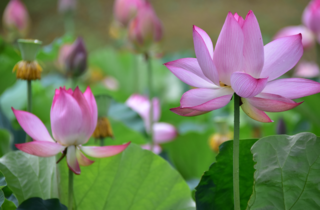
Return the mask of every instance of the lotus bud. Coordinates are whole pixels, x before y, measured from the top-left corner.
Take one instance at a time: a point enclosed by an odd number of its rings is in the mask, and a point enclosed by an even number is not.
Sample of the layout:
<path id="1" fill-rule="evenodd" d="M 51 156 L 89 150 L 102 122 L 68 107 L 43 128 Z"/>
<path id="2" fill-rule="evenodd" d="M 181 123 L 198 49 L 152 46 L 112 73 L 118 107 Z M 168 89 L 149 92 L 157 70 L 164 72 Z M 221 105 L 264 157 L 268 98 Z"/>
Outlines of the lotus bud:
<path id="1" fill-rule="evenodd" d="M 62 13 L 73 12 L 76 8 L 77 1 L 75 0 L 59 0 L 58 5 L 58 9 L 60 13 Z"/>
<path id="2" fill-rule="evenodd" d="M 312 0 L 305 9 L 303 15 L 302 19 L 304 24 L 312 31 L 315 33 L 320 33 L 320 0 Z"/>
<path id="3" fill-rule="evenodd" d="M 3 17 L 3 24 L 8 30 L 12 31 L 16 31 L 18 32 L 20 36 L 24 36 L 27 34 L 29 25 L 29 15 L 27 10 L 23 3 L 19 0 L 11 0 L 5 9 Z"/>
<path id="4" fill-rule="evenodd" d="M 147 52 L 150 47 L 152 43 L 161 41 L 162 35 L 162 25 L 160 21 L 156 15 L 154 10 L 149 2 L 147 2 L 138 12 L 135 18 L 130 22 L 129 29 L 129 38 L 130 40 L 133 44 L 137 51 L 143 53 Z"/>
<path id="5" fill-rule="evenodd" d="M 287 134 L 287 130 L 285 122 L 283 118 L 280 118 L 277 123 L 276 132 L 278 134 Z"/>
<path id="6" fill-rule="evenodd" d="M 114 6 L 114 16 L 117 22 L 121 23 L 123 26 L 127 26 L 132 18 L 134 18 L 137 13 L 138 10 L 145 4 L 145 0 L 116 0 Z"/>
<path id="7" fill-rule="evenodd" d="M 71 46 L 64 46 L 64 47 L 60 49 L 59 62 L 65 69 L 68 76 L 75 77 L 79 76 L 84 73 L 87 67 L 87 52 L 83 41 L 82 38 L 78 38 Z"/>
<path id="8" fill-rule="evenodd" d="M 21 55 L 23 60 L 18 62 L 13 68 L 13 72 L 16 72 L 16 77 L 23 80 L 34 80 L 41 79 L 41 75 L 42 69 L 41 67 L 36 60 L 36 58 L 37 54 L 41 47 L 42 42 L 38 40 L 32 40 L 20 39 L 19 38 L 18 43 L 21 53 Z"/>

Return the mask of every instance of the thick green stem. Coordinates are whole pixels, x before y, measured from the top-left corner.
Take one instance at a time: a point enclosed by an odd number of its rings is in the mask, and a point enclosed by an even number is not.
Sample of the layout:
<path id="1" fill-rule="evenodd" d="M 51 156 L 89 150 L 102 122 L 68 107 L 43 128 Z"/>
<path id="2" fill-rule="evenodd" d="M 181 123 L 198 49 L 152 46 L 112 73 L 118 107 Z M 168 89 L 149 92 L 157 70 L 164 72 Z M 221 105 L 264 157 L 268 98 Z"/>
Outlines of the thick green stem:
<path id="1" fill-rule="evenodd" d="M 240 210 L 240 197 L 239 178 L 239 136 L 240 116 L 240 98 L 235 92 L 234 97 L 234 130 L 233 149 L 233 180 L 234 200 L 234 209 L 236 210 Z"/>
<path id="2" fill-rule="evenodd" d="M 148 53 L 147 54 L 146 52 L 145 57 L 147 64 L 147 70 L 148 78 L 147 78 L 149 93 L 148 97 L 149 97 L 150 108 L 149 113 L 149 139 L 151 146 L 151 151 L 153 151 L 154 144 L 153 139 L 153 115 L 154 111 L 153 110 L 154 108 L 152 100 L 153 96 L 153 82 L 152 77 L 153 79 L 152 72 L 152 67 L 151 60 Z"/>
<path id="3" fill-rule="evenodd" d="M 104 138 L 101 138 L 100 141 L 100 146 L 104 146 Z"/>
<path id="4" fill-rule="evenodd" d="M 31 80 L 27 80 L 27 111 L 31 113 L 32 113 L 32 86 L 31 82 L 32 82 Z M 27 134 L 26 135 L 26 142 L 30 142 L 31 141 L 31 137 Z"/>
<path id="5" fill-rule="evenodd" d="M 73 210 L 73 172 L 70 168 L 69 171 L 69 181 L 68 185 L 69 183 L 68 192 L 68 210 Z"/>

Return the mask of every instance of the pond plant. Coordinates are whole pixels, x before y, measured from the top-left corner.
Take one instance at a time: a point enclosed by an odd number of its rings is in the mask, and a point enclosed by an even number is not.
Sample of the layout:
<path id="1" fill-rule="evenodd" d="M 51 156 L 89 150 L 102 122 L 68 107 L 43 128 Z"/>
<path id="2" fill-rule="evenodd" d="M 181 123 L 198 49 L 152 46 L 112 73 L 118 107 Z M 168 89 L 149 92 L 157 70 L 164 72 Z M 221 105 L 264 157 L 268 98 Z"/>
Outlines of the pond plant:
<path id="1" fill-rule="evenodd" d="M 320 209 L 320 136 L 319 104 L 320 100 L 319 66 L 320 62 L 320 0 L 312 0 L 306 7 L 302 15 L 303 25 L 283 27 L 272 39 L 264 34 L 264 21 L 258 22 L 260 15 L 250 10 L 244 19 L 239 13 L 228 12 L 219 32 L 215 45 L 206 30 L 191 24 L 194 52 L 175 53 L 171 54 L 161 50 L 167 20 L 160 21 L 155 8 L 149 0 L 115 0 L 113 10 L 113 21 L 110 27 L 110 35 L 119 40 L 112 40 L 112 46 L 102 46 L 98 49 L 92 49 L 91 42 L 99 42 L 83 35 L 75 36 L 78 32 L 78 10 L 85 3 L 74 0 L 58 0 L 58 11 L 63 15 L 65 34 L 46 45 L 36 39 L 26 39 L 34 9 L 29 13 L 27 0 L 25 5 L 19 0 L 9 0 L 3 14 L 4 36 L 0 35 L 0 60 L 2 64 L 0 82 L 0 208 L 4 210 L 27 210 L 36 209 L 59 210 L 105 209 L 116 210 L 187 210 L 240 209 L 255 210 L 268 209 L 281 210 Z M 311 55 L 304 57 L 304 51 Z M 199 0 L 197 5 L 206 3 Z"/>

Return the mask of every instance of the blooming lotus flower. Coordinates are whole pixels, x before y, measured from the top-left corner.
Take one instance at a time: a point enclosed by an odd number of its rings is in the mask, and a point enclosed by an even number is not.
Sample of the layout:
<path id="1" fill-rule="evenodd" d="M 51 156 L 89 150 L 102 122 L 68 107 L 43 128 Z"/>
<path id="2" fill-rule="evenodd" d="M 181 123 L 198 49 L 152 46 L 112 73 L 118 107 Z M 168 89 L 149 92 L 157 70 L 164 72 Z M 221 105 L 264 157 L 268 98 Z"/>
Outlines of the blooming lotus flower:
<path id="1" fill-rule="evenodd" d="M 114 6 L 114 15 L 115 19 L 119 22 L 124 26 L 127 26 L 132 18 L 136 15 L 137 11 L 145 4 L 146 0 L 116 0 Z"/>
<path id="2" fill-rule="evenodd" d="M 160 21 L 156 15 L 154 10 L 149 2 L 146 2 L 138 11 L 138 12 L 135 18 L 130 22 L 129 29 L 129 38 L 130 40 L 138 51 L 142 52 L 146 52 L 148 50 L 152 43 L 161 41 L 162 35 L 162 25 Z"/>
<path id="3" fill-rule="evenodd" d="M 8 29 L 13 30 L 17 30 L 23 37 L 27 32 L 29 24 L 29 15 L 27 10 L 23 3 L 19 0 L 11 0 L 5 9 L 3 17 L 3 23 Z"/>
<path id="4" fill-rule="evenodd" d="M 79 76 L 84 73 L 87 67 L 87 51 L 83 41 L 82 38 L 77 38 L 77 40 L 72 44 L 66 44 L 61 47 L 59 52 L 58 61 L 59 66 L 65 70 L 67 75 L 70 76 Z"/>
<path id="5" fill-rule="evenodd" d="M 245 19 L 237 14 L 233 15 L 229 13 L 221 30 L 214 52 L 213 45 L 210 38 L 205 31 L 195 26 L 193 28 L 193 35 L 196 58 L 185 58 L 173 61 L 165 64 L 170 71 L 181 80 L 190 86 L 197 87 L 184 93 L 180 101 L 180 106 L 170 110 L 182 116 L 194 116 L 206 113 L 213 110 L 218 109 L 228 104 L 232 97 L 234 92 L 241 97 L 243 111 L 249 116 L 254 119 L 261 122 L 272 122 L 265 112 L 279 112 L 289 110 L 301 104 L 291 100 L 320 92 L 320 84 L 310 80 L 294 78 L 274 80 L 294 67 L 301 57 L 303 53 L 303 49 L 301 41 L 301 34 L 285 37 L 275 40 L 264 46 L 258 22 L 253 12 L 250 10 Z"/>
<path id="6" fill-rule="evenodd" d="M 298 25 L 300 26 L 289 26 L 282 29 L 273 37 L 274 40 L 277 39 L 287 36 L 295 35 L 300 34 L 302 35 L 302 43 L 304 48 L 308 48 L 313 46 L 315 42 L 315 38 L 312 31 L 311 31 L 306 27 L 302 25 Z"/>
<path id="7" fill-rule="evenodd" d="M 28 112 L 12 109 L 19 123 L 24 130 L 34 141 L 20 144 L 16 144 L 16 147 L 26 153 L 42 157 L 47 157 L 54 156 L 62 151 L 66 155 L 69 168 L 76 174 L 80 174 L 80 166 L 86 166 L 91 165 L 94 161 L 88 159 L 83 153 L 84 153 L 92 157 L 99 158 L 113 156 L 123 151 L 129 144 L 129 143 L 122 145 L 98 147 L 86 146 L 81 146 L 88 141 L 96 126 L 97 122 L 97 105 L 94 97 L 89 87 L 87 89 L 83 94 L 78 87 L 75 90 L 62 88 L 56 90 L 50 113 L 52 134 L 55 140 L 53 140 L 45 126 L 38 117 Z"/>
<path id="8" fill-rule="evenodd" d="M 71 12 L 75 10 L 76 9 L 77 1 L 75 0 L 59 0 L 58 3 L 58 9 L 60 13 L 64 13 L 68 12 L 72 11 Z"/>
<path id="9" fill-rule="evenodd" d="M 177 131 L 175 127 L 171 124 L 162 122 L 158 122 L 160 117 L 160 110 L 161 112 L 159 100 L 156 98 L 152 99 L 153 105 L 153 118 L 155 123 L 153 125 L 153 138 L 155 145 L 167 142 L 174 139 L 177 135 Z M 149 134 L 150 128 L 149 124 L 150 120 L 149 118 L 150 108 L 150 103 L 147 97 L 140 95 L 136 94 L 132 94 L 127 100 L 126 103 L 128 107 L 129 107 L 138 113 L 144 121 L 145 123 L 146 130 Z M 159 151 L 159 146 L 154 146 L 155 151 Z M 144 145 L 146 149 L 150 148 L 150 146 Z"/>
<path id="10" fill-rule="evenodd" d="M 320 0 L 312 0 L 305 9 L 303 15 L 302 20 L 305 26 L 306 26 L 315 33 L 320 33 Z"/>
<path id="11" fill-rule="evenodd" d="M 298 77 L 309 78 L 314 78 L 318 76 L 319 76 L 320 71 L 319 70 L 319 66 L 314 62 L 310 62 L 302 61 L 304 62 L 299 62 L 299 63 L 296 68 L 294 75 Z"/>

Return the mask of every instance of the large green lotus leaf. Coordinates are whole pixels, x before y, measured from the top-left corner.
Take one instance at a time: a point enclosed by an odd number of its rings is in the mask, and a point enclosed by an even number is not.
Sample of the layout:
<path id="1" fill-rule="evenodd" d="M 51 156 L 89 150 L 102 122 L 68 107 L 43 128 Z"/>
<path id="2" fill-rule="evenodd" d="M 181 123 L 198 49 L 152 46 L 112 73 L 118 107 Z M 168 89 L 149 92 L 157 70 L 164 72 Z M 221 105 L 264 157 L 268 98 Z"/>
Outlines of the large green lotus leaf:
<path id="1" fill-rule="evenodd" d="M 30 198 L 22 203 L 17 209 L 18 210 L 67 210 L 67 208 L 65 205 L 61 204 L 59 200 L 57 198 L 44 200 L 40 198 L 36 197 L 32 197 L 34 198 Z"/>
<path id="2" fill-rule="evenodd" d="M 74 195 L 78 210 L 86 210 L 91 209 L 100 210 L 104 209 L 131 210 L 178 210 L 187 209 L 192 196 L 189 188 L 178 172 L 173 169 L 165 160 L 149 151 L 141 149 L 138 145 L 131 144 L 127 149 L 120 154 L 107 158 L 95 159 L 96 162 L 89 166 L 85 167 L 81 167 L 81 175 L 74 177 Z M 59 163 L 60 175 L 60 199 L 63 204 L 67 204 L 68 194 L 68 170 L 67 165 L 65 161 Z"/>
<path id="3" fill-rule="evenodd" d="M 12 139 L 11 135 L 9 131 L 5 129 L 0 129 L 0 157 L 1 157 L 7 153 L 11 151 L 11 145 Z"/>
<path id="4" fill-rule="evenodd" d="M 220 151 L 216 158 L 217 161 L 211 165 L 210 169 L 206 171 L 196 189 L 195 198 L 196 198 L 197 210 L 218 210 L 223 209 L 230 210 L 234 208 L 233 197 L 233 141 L 227 141 L 220 146 Z M 250 150 L 252 146 L 258 139 L 251 139 L 249 140 L 240 140 L 240 157 L 239 161 L 240 167 L 240 195 L 241 209 L 245 209 L 252 192 L 254 168 L 254 163 L 252 159 L 252 155 Z"/>
<path id="5" fill-rule="evenodd" d="M 2 206 L 2 204 L 3 204 L 5 200 L 5 196 L 2 190 L 0 190 L 0 206 Z"/>
<path id="6" fill-rule="evenodd" d="M 216 153 L 210 148 L 209 143 L 209 137 L 214 132 L 210 131 L 204 132 L 206 133 L 191 132 L 184 134 L 178 136 L 175 140 L 162 145 L 164 149 L 168 154 L 169 159 L 180 173 L 186 179 L 200 178 L 203 174 L 215 160 Z"/>
<path id="7" fill-rule="evenodd" d="M 7 43 L 0 37 L 0 61 L 1 65 L 0 72 L 0 96 L 4 91 L 4 90 L 12 85 L 13 85 L 16 80 L 16 75 L 12 71 L 14 66 L 21 58 L 18 51 L 9 44 Z"/>
<path id="8" fill-rule="evenodd" d="M 0 209 L 3 210 L 16 210 L 17 207 L 15 206 L 17 205 L 13 204 L 15 203 L 5 198 L 3 203 Z"/>
<path id="9" fill-rule="evenodd" d="M 306 209 L 311 210 L 316 209 L 320 209 L 320 191 L 319 187 L 320 179 L 319 173 L 320 169 L 320 139 L 311 133 L 301 133 L 293 136 L 283 135 L 266 137 L 261 139 L 252 146 L 253 160 L 256 161 L 254 179 L 255 179 L 253 193 L 250 199 L 247 209 L 254 210 L 260 209 L 277 210 L 297 210 Z"/>
<path id="10" fill-rule="evenodd" d="M 15 195 L 20 203 L 27 199 L 31 197 L 40 197 L 44 199 L 52 198 L 57 197 L 56 180 L 56 172 L 55 157 L 45 158 L 38 157 L 24 153 L 20 151 L 14 151 L 16 152 L 11 152 L 0 158 L 0 170 L 6 179 L 7 185 L 12 191 Z"/>

